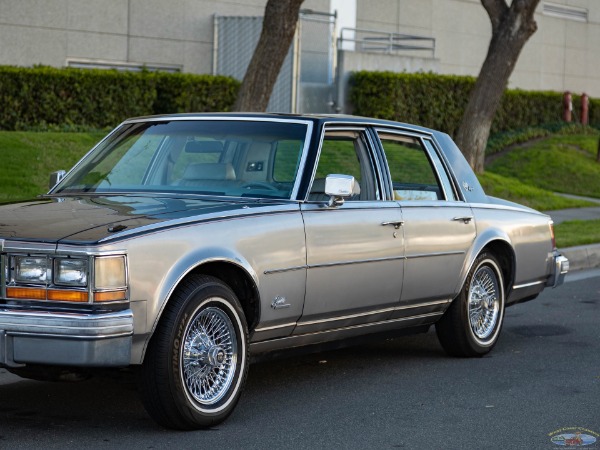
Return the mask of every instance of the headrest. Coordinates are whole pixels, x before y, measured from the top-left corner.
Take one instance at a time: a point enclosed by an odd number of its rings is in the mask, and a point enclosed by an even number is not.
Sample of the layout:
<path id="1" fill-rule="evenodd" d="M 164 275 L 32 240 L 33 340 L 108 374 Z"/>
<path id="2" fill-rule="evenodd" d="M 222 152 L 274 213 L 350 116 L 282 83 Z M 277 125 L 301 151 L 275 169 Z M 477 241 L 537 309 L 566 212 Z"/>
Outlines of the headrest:
<path id="1" fill-rule="evenodd" d="M 198 163 L 189 165 L 185 170 L 183 177 L 184 180 L 195 180 L 199 179 L 214 180 L 235 180 L 236 178 L 235 171 L 231 163 Z"/>
<path id="2" fill-rule="evenodd" d="M 185 145 L 185 153 L 221 153 L 223 150 L 223 143 L 220 141 L 199 141 L 194 140 L 188 141 Z"/>

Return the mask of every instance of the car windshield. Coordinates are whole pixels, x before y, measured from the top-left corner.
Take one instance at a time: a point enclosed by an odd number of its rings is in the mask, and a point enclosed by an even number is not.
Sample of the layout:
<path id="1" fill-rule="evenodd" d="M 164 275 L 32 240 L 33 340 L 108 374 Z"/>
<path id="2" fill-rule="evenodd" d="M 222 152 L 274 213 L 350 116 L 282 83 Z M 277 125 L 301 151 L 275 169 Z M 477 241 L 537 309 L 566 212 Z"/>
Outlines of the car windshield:
<path id="1" fill-rule="evenodd" d="M 166 121 L 135 122 L 123 125 L 112 134 L 76 166 L 52 193 L 57 194 L 151 192 L 197 194 L 201 195 L 289 199 L 294 185 L 308 128 L 306 123 L 273 121 L 231 120 L 172 120 Z"/>

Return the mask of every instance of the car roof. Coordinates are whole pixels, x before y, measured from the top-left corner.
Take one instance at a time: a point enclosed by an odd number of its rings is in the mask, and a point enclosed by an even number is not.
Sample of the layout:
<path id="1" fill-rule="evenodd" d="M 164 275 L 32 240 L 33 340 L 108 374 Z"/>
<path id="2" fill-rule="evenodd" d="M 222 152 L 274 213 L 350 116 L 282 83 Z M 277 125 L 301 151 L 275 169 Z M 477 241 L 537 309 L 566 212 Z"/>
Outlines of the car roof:
<path id="1" fill-rule="evenodd" d="M 407 128 L 424 133 L 431 134 L 444 134 L 435 130 L 417 125 L 381 119 L 342 114 L 305 114 L 283 113 L 235 112 L 215 112 L 211 113 L 183 113 L 145 116 L 130 118 L 124 122 L 132 122 L 152 120 L 186 119 L 229 118 L 233 118 L 237 117 L 245 119 L 276 119 L 280 120 L 283 118 L 299 120 L 307 120 L 320 123 L 330 123 L 334 122 L 378 126 Z"/>

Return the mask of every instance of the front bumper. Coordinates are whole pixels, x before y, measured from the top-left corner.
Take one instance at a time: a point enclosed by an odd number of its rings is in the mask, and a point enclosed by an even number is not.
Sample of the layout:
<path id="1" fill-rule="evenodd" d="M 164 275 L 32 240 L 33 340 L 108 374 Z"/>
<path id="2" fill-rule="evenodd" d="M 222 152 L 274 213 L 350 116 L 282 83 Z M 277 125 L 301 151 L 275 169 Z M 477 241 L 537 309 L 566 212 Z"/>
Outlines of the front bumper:
<path id="1" fill-rule="evenodd" d="M 130 364 L 133 329 L 133 314 L 130 309 L 116 312 L 86 313 L 60 312 L 52 312 L 41 310 L 28 310 L 4 307 L 0 309 L 0 367 L 17 367 L 27 364 L 41 364 L 61 366 L 88 367 L 122 367 Z"/>
<path id="2" fill-rule="evenodd" d="M 555 251 L 553 255 L 552 271 L 550 276 L 547 281 L 546 286 L 551 287 L 556 287 L 564 283 L 564 279 L 566 275 L 569 270 L 569 260 L 565 257 L 556 251 Z"/>

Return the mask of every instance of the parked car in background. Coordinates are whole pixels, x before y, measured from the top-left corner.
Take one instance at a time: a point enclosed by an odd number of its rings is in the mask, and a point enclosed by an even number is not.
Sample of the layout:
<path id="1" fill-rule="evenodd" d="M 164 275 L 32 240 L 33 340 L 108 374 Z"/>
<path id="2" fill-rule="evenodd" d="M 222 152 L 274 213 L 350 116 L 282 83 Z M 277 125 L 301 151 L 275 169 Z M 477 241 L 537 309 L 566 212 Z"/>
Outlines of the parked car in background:
<path id="1" fill-rule="evenodd" d="M 482 356 L 497 344 L 506 306 L 535 298 L 545 287 L 561 285 L 569 263 L 555 248 L 551 218 L 532 209 L 487 196 L 455 144 L 445 133 L 406 124 L 358 117 L 263 114 L 188 114 L 130 119 L 121 124 L 69 171 L 54 174 L 50 193 L 30 202 L 0 206 L 0 365 L 17 374 L 39 378 L 64 373 L 83 373 L 97 368 L 137 366 L 141 369 L 140 387 L 145 408 L 160 425 L 178 429 L 207 428 L 224 420 L 233 410 L 244 387 L 250 355 L 392 331 L 425 332 L 434 324 L 443 349 L 453 356 Z"/>

